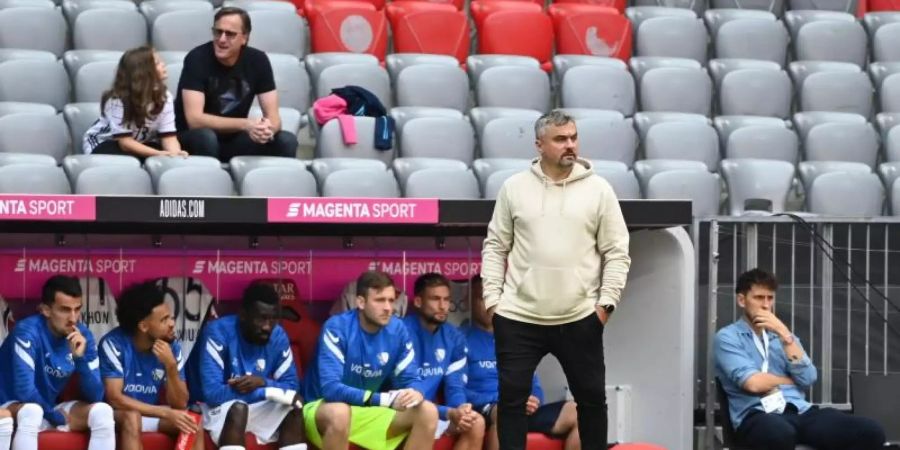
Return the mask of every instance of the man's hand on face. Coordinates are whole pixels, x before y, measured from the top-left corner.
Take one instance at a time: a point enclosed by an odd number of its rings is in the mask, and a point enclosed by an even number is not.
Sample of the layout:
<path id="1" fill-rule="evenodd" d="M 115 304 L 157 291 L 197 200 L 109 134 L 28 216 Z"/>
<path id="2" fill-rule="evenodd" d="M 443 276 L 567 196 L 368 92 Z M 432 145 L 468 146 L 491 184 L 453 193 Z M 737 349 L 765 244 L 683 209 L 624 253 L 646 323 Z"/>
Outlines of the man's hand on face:
<path id="1" fill-rule="evenodd" d="M 158 338 L 154 343 L 151 351 L 165 368 L 177 367 L 177 363 L 176 359 L 172 351 L 169 343 Z"/>
<path id="2" fill-rule="evenodd" d="M 753 325 L 774 333 L 783 339 L 788 337 L 791 333 L 784 323 L 773 313 L 769 311 L 761 311 L 753 317 Z"/>
<path id="3" fill-rule="evenodd" d="M 86 339 L 80 332 L 77 328 L 69 334 L 66 338 L 71 352 L 74 358 L 81 358 L 84 356 L 86 349 Z"/>

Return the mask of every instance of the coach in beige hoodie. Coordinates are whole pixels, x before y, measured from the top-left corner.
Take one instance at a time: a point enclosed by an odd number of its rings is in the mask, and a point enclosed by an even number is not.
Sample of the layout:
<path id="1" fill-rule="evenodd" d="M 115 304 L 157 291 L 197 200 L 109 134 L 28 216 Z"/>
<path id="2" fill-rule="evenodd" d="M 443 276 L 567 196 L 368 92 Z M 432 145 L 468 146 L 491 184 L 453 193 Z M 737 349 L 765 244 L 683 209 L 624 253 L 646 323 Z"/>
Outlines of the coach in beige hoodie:
<path id="1" fill-rule="evenodd" d="M 605 368 L 603 354 L 603 327 L 620 299 L 630 265 L 628 231 L 616 197 L 609 183 L 594 174 L 588 161 L 578 158 L 577 131 L 574 119 L 561 111 L 556 110 L 541 117 L 535 124 L 536 145 L 540 155 L 528 170 L 510 177 L 501 188 L 483 247 L 482 262 L 483 294 L 486 308 L 497 314 L 493 318 L 500 381 L 499 428 L 500 448 L 504 450 L 524 450 L 529 420 L 535 420 L 535 398 L 529 397 L 533 372 L 542 356 L 553 353 L 561 363 L 578 407 L 578 419 L 582 450 L 606 449 Z"/>

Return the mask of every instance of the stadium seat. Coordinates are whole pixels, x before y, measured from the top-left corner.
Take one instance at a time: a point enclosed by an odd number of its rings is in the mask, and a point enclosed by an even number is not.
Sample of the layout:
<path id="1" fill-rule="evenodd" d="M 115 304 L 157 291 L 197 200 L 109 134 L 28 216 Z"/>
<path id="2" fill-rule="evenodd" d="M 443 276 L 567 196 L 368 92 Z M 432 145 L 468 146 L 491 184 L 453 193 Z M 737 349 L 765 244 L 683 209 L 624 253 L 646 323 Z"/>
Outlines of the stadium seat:
<path id="1" fill-rule="evenodd" d="M 543 5 L 535 1 L 525 0 L 527 1 L 509 0 L 489 0 L 487 1 L 474 1 L 470 3 L 470 13 L 477 30 L 480 29 L 483 25 L 486 18 L 490 15 L 497 12 L 504 11 L 543 12 Z"/>
<path id="2" fill-rule="evenodd" d="M 75 194 L 92 195 L 153 195 L 153 191 L 150 177 L 148 173 L 139 167 L 107 166 L 96 166 L 85 169 L 73 184 Z"/>
<path id="3" fill-rule="evenodd" d="M 719 178 L 714 174 L 704 171 L 680 170 L 669 170 L 657 174 L 650 179 L 643 198 L 650 199 L 686 199 L 692 201 L 692 214 L 696 217 L 706 217 L 718 215 L 719 211 L 721 190 Z"/>
<path id="4" fill-rule="evenodd" d="M 550 61 L 553 54 L 553 25 L 551 19 L 541 11 L 502 10 L 488 14 L 478 29 L 478 54 L 489 54 L 518 55 L 533 57 L 541 63 L 543 70 L 549 71 L 552 66 Z"/>
<path id="5" fill-rule="evenodd" d="M 799 28 L 794 46 L 796 58 L 800 60 L 820 60 L 848 62 L 864 67 L 867 60 L 867 34 L 860 23 L 853 21 L 822 20 L 808 23 Z"/>
<path id="6" fill-rule="evenodd" d="M 725 158 L 734 159 L 747 158 L 781 160 L 796 164 L 799 157 L 799 140 L 795 132 L 782 125 L 752 125 L 739 128 L 730 133 L 725 145 Z"/>
<path id="7" fill-rule="evenodd" d="M 74 49 L 107 50 L 115 50 L 122 51 L 141 46 L 147 45 L 147 24 L 144 17 L 135 10 L 103 8 L 87 10 L 78 15 L 74 25 Z M 130 3 L 132 2 L 115 2 L 117 3 Z"/>
<path id="8" fill-rule="evenodd" d="M 0 0 L 0 9 L 10 8 L 15 7 L 41 7 L 49 9 L 57 8 L 57 2 L 50 0 Z"/>
<path id="9" fill-rule="evenodd" d="M 596 118 L 584 118 L 575 120 L 578 132 L 579 148 L 579 156 L 591 160 L 608 160 L 622 162 L 629 168 L 634 163 L 638 142 L 638 137 L 632 125 L 632 121 L 621 117 L 613 119 Z"/>
<path id="10" fill-rule="evenodd" d="M 891 192 L 891 189 L 897 179 L 900 178 L 900 162 L 887 162 L 879 164 L 878 173 L 882 179 L 888 191 Z M 894 214 L 900 213 L 900 211 L 893 209 Z M 892 200 L 894 197 L 892 194 Z"/>
<path id="11" fill-rule="evenodd" d="M 700 161 L 706 164 L 712 172 L 718 165 L 720 157 L 719 148 L 719 140 L 714 128 L 710 125 L 691 121 L 684 122 L 667 122 L 659 123 L 649 129 L 644 144 L 644 150 L 647 159 L 680 159 Z"/>
<path id="12" fill-rule="evenodd" d="M 483 190 L 485 199 L 496 199 L 502 185 L 508 178 L 522 171 L 519 169 L 502 169 L 490 173 L 487 179 Z M 520 160 L 526 162 L 528 160 Z"/>
<path id="13" fill-rule="evenodd" d="M 626 164 L 620 161 L 605 160 L 597 159 L 589 161 L 593 169 L 593 170 L 597 170 L 627 172 L 631 170 Z"/>
<path id="14" fill-rule="evenodd" d="M 218 167 L 184 166 L 180 167 L 174 167 L 162 173 L 158 181 L 157 190 L 158 195 L 167 196 L 231 196 L 234 192 L 232 180 L 227 172 Z"/>
<path id="15" fill-rule="evenodd" d="M 860 67 L 852 63 L 824 61 L 794 61 L 789 64 L 788 70 L 794 82 L 795 88 L 799 91 L 803 83 L 810 74 L 821 72 L 833 72 L 858 73 L 861 71 Z"/>
<path id="16" fill-rule="evenodd" d="M 868 65 L 867 70 L 873 82 L 874 87 L 879 93 L 885 78 L 895 73 L 900 73 L 900 61 L 895 61 L 893 62 L 872 62 Z"/>
<path id="17" fill-rule="evenodd" d="M 886 112 L 880 113 L 876 116 L 876 123 L 883 137 L 896 125 L 900 122 L 900 113 L 895 113 Z"/>
<path id="18" fill-rule="evenodd" d="M 634 79 L 629 71 L 617 68 L 592 65 L 583 65 L 574 67 L 566 71 L 566 76 L 562 81 L 561 103 L 563 107 L 572 108 L 590 108 L 612 110 L 619 112 L 626 116 L 632 116 L 635 111 L 636 96 Z"/>
<path id="19" fill-rule="evenodd" d="M 812 183 L 808 196 L 808 209 L 810 213 L 832 216 L 866 217 L 881 216 L 883 211 L 885 196 L 885 189 L 877 175 L 873 173 L 847 172 L 830 172 L 818 176 Z"/>
<path id="20" fill-rule="evenodd" d="M 410 174 L 405 186 L 404 197 L 417 198 L 462 199 L 480 199 L 481 195 L 476 177 L 472 172 L 467 169 L 462 170 L 447 168 L 424 168 Z"/>
<path id="21" fill-rule="evenodd" d="M 204 10 L 175 10 L 160 14 L 152 24 L 151 33 L 152 46 L 159 51 L 188 51 L 201 44 L 211 41 L 211 29 L 213 25 L 213 12 Z"/>
<path id="22" fill-rule="evenodd" d="M 823 174 L 833 172 L 845 173 L 854 172 L 866 174 L 873 173 L 872 168 L 865 164 L 857 162 L 839 161 L 804 161 L 799 163 L 798 168 L 798 173 L 802 184 L 806 192 L 809 192 L 813 182 L 817 177 Z"/>
<path id="23" fill-rule="evenodd" d="M 303 167 L 289 166 L 271 166 L 267 167 L 258 167 L 250 170 L 243 178 L 239 185 L 241 196 L 268 197 L 314 197 L 318 196 L 316 180 L 313 175 Z"/>
<path id="24" fill-rule="evenodd" d="M 481 157 L 486 158 L 525 158 L 530 159 L 537 156 L 535 145 L 534 120 L 526 118 L 500 117 L 492 120 L 485 125 L 483 133 L 480 138 Z"/>
<path id="25" fill-rule="evenodd" d="M 893 128 L 885 133 L 884 157 L 887 162 L 896 162 L 900 161 L 900 128 Z"/>
<path id="26" fill-rule="evenodd" d="M 204 11 L 211 13 L 213 9 L 213 5 L 207 1 L 190 1 L 168 0 L 145 0 L 140 2 L 139 7 L 140 11 L 145 17 L 147 22 L 151 27 L 158 16 L 168 12 L 180 10 L 197 10 Z"/>
<path id="27" fill-rule="evenodd" d="M 721 162 L 721 170 L 728 187 L 729 215 L 738 216 L 745 214 L 746 201 L 751 200 L 756 201 L 763 200 L 769 202 L 772 213 L 783 212 L 789 191 L 791 187 L 794 175 L 794 165 L 784 161 L 757 159 L 726 159 Z"/>
<path id="28" fill-rule="evenodd" d="M 640 86 L 640 93 L 641 111 L 661 111 L 694 113 L 709 116 L 712 98 L 712 83 L 705 71 L 697 69 L 673 68 L 657 68 L 649 71 L 643 76 Z"/>
<path id="29" fill-rule="evenodd" d="M 26 153 L 0 153 L 0 166 L 4 166 L 14 164 L 34 164 L 52 166 L 56 167 L 57 161 L 51 156 L 42 154 Z"/>
<path id="30" fill-rule="evenodd" d="M 62 161 L 63 157 L 69 153 L 70 138 L 65 122 L 61 114 L 16 113 L 0 117 L 0 152 L 29 153 L 45 154 L 51 156 L 58 162 Z"/>
<path id="31" fill-rule="evenodd" d="M 459 68 L 460 63 L 455 57 L 447 55 L 424 53 L 394 53 L 386 56 L 386 66 L 389 73 L 392 84 L 396 84 L 399 74 L 404 70 L 409 67 L 417 65 L 439 65 Z"/>
<path id="32" fill-rule="evenodd" d="M 576 120 L 591 118 L 603 119 L 609 121 L 616 121 L 624 119 L 624 115 L 617 111 L 588 108 L 558 108 L 572 117 Z"/>
<path id="33" fill-rule="evenodd" d="M 900 112 L 900 75 L 894 74 L 885 78 L 883 82 L 879 94 L 881 111 L 891 113 Z"/>
<path id="34" fill-rule="evenodd" d="M 810 129 L 803 142 L 806 159 L 812 161 L 843 161 L 860 162 L 874 168 L 878 159 L 879 141 L 878 134 L 870 124 L 839 123 L 835 122 L 816 125 Z"/>
<path id="35" fill-rule="evenodd" d="M 65 20 L 60 10 L 41 7 L 13 7 L 0 10 L 0 48 L 10 48 L 40 50 L 51 52 L 57 57 L 61 57 L 66 49 L 68 28 Z M 35 30 L 42 30 L 37 34 Z"/>
<path id="36" fill-rule="evenodd" d="M 56 110 L 50 105 L 38 103 L 20 102 L 0 102 L 0 117 L 10 114 L 23 113 L 34 113 L 51 115 L 56 113 Z"/>
<path id="37" fill-rule="evenodd" d="M 278 0 L 225 0 L 222 4 L 223 8 L 224 6 L 239 7 L 249 12 L 262 11 L 266 11 L 289 12 L 296 15 L 297 14 L 297 10 L 295 6 L 289 2 Z"/>
<path id="38" fill-rule="evenodd" d="M 799 9 L 793 8 L 785 13 L 784 20 L 791 35 L 792 41 L 796 42 L 800 29 L 807 24 L 818 21 L 838 21 L 855 23 L 856 19 L 852 13 L 813 9 Z"/>
<path id="39" fill-rule="evenodd" d="M 711 37 L 716 38 L 721 27 L 725 24 L 732 21 L 753 19 L 758 20 L 765 20 L 770 22 L 774 22 L 778 21 L 778 17 L 774 13 L 767 10 L 735 7 L 729 7 L 725 8 L 717 8 L 706 10 L 702 16 L 709 30 Z"/>
<path id="40" fill-rule="evenodd" d="M 863 72 L 819 72 L 808 75 L 799 90 L 800 94 L 800 111 L 825 111 L 854 113 L 869 117 L 873 111 L 873 88 L 870 78 Z"/>
<path id="41" fill-rule="evenodd" d="M 710 173 L 710 168 L 706 166 L 703 162 L 679 159 L 645 159 L 635 162 L 633 169 L 638 180 L 641 191 L 646 194 L 648 190 L 649 181 L 657 174 L 668 171 L 689 171 Z"/>
<path id="42" fill-rule="evenodd" d="M 720 58 L 740 58 L 757 59 L 771 61 L 783 66 L 787 60 L 788 32 L 780 21 L 761 19 L 737 19 L 723 24 L 714 38 L 715 57 Z"/>
<path id="43" fill-rule="evenodd" d="M 322 71 L 316 84 L 316 97 L 320 98 L 329 95 L 333 89 L 351 85 L 363 87 L 373 93 L 381 102 L 385 108 L 390 108 L 392 104 L 392 98 L 389 75 L 385 69 L 377 65 L 365 64 L 339 64 L 328 67 Z"/>
<path id="44" fill-rule="evenodd" d="M 279 105 L 305 112 L 310 106 L 310 95 L 311 91 L 310 82 L 307 72 L 302 62 L 292 55 L 285 54 L 267 53 L 271 64 L 278 94 Z M 174 79 L 177 85 L 178 78 L 170 75 L 170 79 Z"/>
<path id="45" fill-rule="evenodd" d="M 60 195 L 71 194 L 71 188 L 62 169 L 58 167 L 41 164 L 33 164 L 24 163 L 20 164 L 11 164 L 0 167 L 0 194 L 55 194 Z"/>
<path id="46" fill-rule="evenodd" d="M 730 58 L 718 58 L 709 61 L 708 68 L 714 82 L 717 91 L 721 89 L 721 85 L 724 78 L 728 74 L 735 71 L 748 69 L 778 71 L 782 70 L 780 65 L 774 62 L 770 61 L 754 59 Z"/>
<path id="47" fill-rule="evenodd" d="M 380 160 L 387 164 L 393 159 L 393 150 L 379 150 L 374 147 L 375 118 L 369 117 L 352 117 L 355 123 L 358 139 L 356 144 L 349 145 L 344 143 L 341 128 L 337 120 L 332 120 L 324 124 L 321 129 L 316 143 L 315 154 L 316 158 L 368 158 Z"/>
<path id="48" fill-rule="evenodd" d="M 121 11 L 130 11 L 137 12 L 138 9 L 135 3 L 129 0 L 62 0 L 61 5 L 62 11 L 71 27 L 73 27 L 81 13 L 94 9 L 113 9 Z"/>
<path id="49" fill-rule="evenodd" d="M 11 60 L 32 59 L 46 61 L 55 62 L 57 58 L 54 54 L 46 51 L 40 50 L 5 48 L 0 48 L 0 63 Z"/>
<path id="50" fill-rule="evenodd" d="M 836 11 L 848 13 L 856 13 L 858 6 L 858 0 L 790 0 L 790 6 L 792 10 L 821 10 Z"/>
<path id="51" fill-rule="evenodd" d="M 719 112 L 724 115 L 755 115 L 788 118 L 791 112 L 792 86 L 790 78 L 784 70 L 748 69 L 732 71 L 723 77 L 719 93 Z"/>
<path id="52" fill-rule="evenodd" d="M 642 112 L 635 114 L 634 119 L 635 128 L 638 132 L 640 142 L 644 142 L 650 128 L 660 123 L 671 122 L 680 122 L 687 121 L 705 125 L 711 124 L 709 118 L 700 114 L 671 112 Z"/>
<path id="53" fill-rule="evenodd" d="M 84 65 L 78 71 L 75 77 L 75 102 L 99 102 L 103 93 L 111 88 L 114 82 L 118 65 L 118 61 L 96 61 Z"/>
<path id="54" fill-rule="evenodd" d="M 182 64 L 184 59 L 188 52 L 186 51 L 157 51 L 157 53 L 165 64 L 169 65 L 178 64 Z"/>
<path id="55" fill-rule="evenodd" d="M 834 122 L 838 123 L 867 124 L 867 118 L 861 115 L 850 113 L 826 112 L 797 112 L 793 118 L 793 124 L 801 139 L 801 141 L 805 139 L 812 128 L 821 124 Z"/>
<path id="56" fill-rule="evenodd" d="M 77 182 L 81 174 L 90 168 L 112 166 L 118 168 L 141 168 L 141 163 L 137 158 L 126 155 L 109 155 L 103 154 L 93 155 L 77 154 L 66 156 L 61 163 L 72 186 L 77 186 Z M 148 174 L 148 185 L 152 195 L 152 188 L 150 184 L 150 179 Z"/>
<path id="57" fill-rule="evenodd" d="M 702 70 L 702 65 L 697 61 L 692 59 L 684 58 L 654 57 L 643 57 L 635 56 L 630 59 L 629 64 L 630 69 L 634 77 L 637 86 L 639 87 L 644 75 L 650 70 L 657 68 L 682 68 L 694 70 Z"/>
<path id="58" fill-rule="evenodd" d="M 70 50 L 65 52 L 62 58 L 70 80 L 75 80 L 78 72 L 82 66 L 93 62 L 106 61 L 118 62 L 124 53 L 123 51 L 113 50 Z M 91 101 L 100 101 L 98 99 Z"/>
<path id="59" fill-rule="evenodd" d="M 387 172 L 387 165 L 382 161 L 375 159 L 360 158 L 356 157 L 344 158 L 318 158 L 312 161 L 310 168 L 316 179 L 320 189 L 324 186 L 324 181 L 333 173 L 341 170 L 350 169 L 356 169 Z"/>
<path id="60" fill-rule="evenodd" d="M 527 109 L 491 107 L 477 107 L 471 109 L 468 114 L 469 118 L 472 123 L 479 141 L 483 139 L 485 127 L 490 122 L 498 118 L 511 118 L 526 119 L 533 124 L 541 115 L 541 112 Z"/>
<path id="61" fill-rule="evenodd" d="M 504 66 L 519 66 L 529 68 L 541 68 L 541 63 L 534 58 L 526 56 L 512 55 L 470 55 L 466 61 L 466 67 L 471 81 L 476 88 L 482 72 L 490 68 Z"/>
<path id="62" fill-rule="evenodd" d="M 436 5 L 430 2 L 419 2 L 404 1 L 390 3 L 387 8 L 388 14 L 391 19 L 391 26 L 393 37 L 394 52 L 399 54 L 406 53 L 415 53 L 434 54 L 452 56 L 457 60 L 457 64 L 464 64 L 469 54 L 470 40 L 470 31 L 467 18 L 463 12 L 454 9 L 450 10 L 435 8 L 416 10 L 410 10 L 406 9 L 402 12 L 397 12 L 396 17 L 392 17 L 392 6 L 399 4 L 411 4 Z"/>
<path id="63" fill-rule="evenodd" d="M 461 161 L 455 159 L 424 157 L 404 157 L 393 160 L 391 168 L 399 183 L 401 190 L 405 192 L 407 180 L 411 174 L 417 171 L 425 169 L 438 169 L 462 171 L 468 170 L 467 165 Z"/>
<path id="64" fill-rule="evenodd" d="M 330 174 L 324 181 L 322 191 L 324 197 L 350 197 L 373 198 L 392 198 L 399 197 L 399 190 L 395 179 L 389 172 L 381 170 L 361 169 L 341 169 Z"/>
<path id="65" fill-rule="evenodd" d="M 553 21 L 555 34 L 556 53 L 564 55 L 587 55 L 607 57 L 611 57 L 626 61 L 631 57 L 633 45 L 632 41 L 633 31 L 631 22 L 618 11 L 606 7 L 574 3 L 553 3 L 548 10 Z"/>
<path id="66" fill-rule="evenodd" d="M 421 117 L 437 117 L 459 119 L 464 119 L 465 117 L 461 111 L 453 109 L 428 107 L 395 107 L 390 110 L 390 115 L 394 118 L 395 122 L 396 141 L 401 145 L 403 129 L 404 125 L 413 119 Z"/>
<path id="67" fill-rule="evenodd" d="M 896 11 L 900 10 L 900 4 L 895 0 L 868 0 L 866 3 L 868 11 Z"/>
<path id="68" fill-rule="evenodd" d="M 343 64 L 363 64 L 378 65 L 379 62 L 377 58 L 369 54 L 364 54 L 340 52 L 328 52 L 324 53 L 314 53 L 306 55 L 304 61 L 314 87 L 318 82 L 319 77 L 326 68 L 336 65 Z"/>
<path id="69" fill-rule="evenodd" d="M 750 126 L 777 127 L 788 128 L 788 123 L 784 120 L 772 117 L 750 116 L 718 116 L 713 119 L 713 123 L 719 135 L 721 144 L 721 148 L 725 148 L 731 133 L 743 127 Z"/>
<path id="70" fill-rule="evenodd" d="M 173 63 L 171 64 L 167 64 L 167 77 L 165 81 L 168 90 L 173 96 L 177 95 L 178 85 L 183 68 L 183 63 Z M 284 100 L 279 97 L 279 102 L 284 104 Z M 279 88 L 283 89 L 285 87 L 277 84 Z"/>
<path id="71" fill-rule="evenodd" d="M 316 13 L 309 15 L 311 30 L 312 53 L 327 52 L 339 52 L 366 53 L 376 56 L 380 62 L 384 60 L 387 49 L 387 22 L 383 11 L 374 11 L 365 5 L 358 2 L 324 2 L 318 4 Z"/>
<path id="72" fill-rule="evenodd" d="M 634 0 L 634 5 L 637 6 L 665 7 L 670 8 L 676 8 L 692 10 L 698 16 L 703 14 L 707 7 L 706 2 L 704 1 L 688 0 Z"/>
<path id="73" fill-rule="evenodd" d="M 614 190 L 617 198 L 621 200 L 636 199 L 642 199 L 638 182 L 633 172 L 623 172 L 619 170 L 601 169 L 595 169 L 594 173 L 608 182 Z"/>
<path id="74" fill-rule="evenodd" d="M 557 83 L 564 79 L 564 75 L 570 68 L 578 66 L 597 66 L 628 70 L 628 65 L 622 60 L 616 58 L 587 55 L 563 54 L 557 54 L 552 58 L 553 70 Z"/>
<path id="75" fill-rule="evenodd" d="M 144 162 L 144 167 L 151 176 L 155 192 L 159 190 L 159 181 L 162 175 L 169 170 L 177 167 L 196 166 L 207 168 L 221 168 L 221 164 L 217 158 L 205 156 L 199 156 L 179 157 L 175 158 L 167 156 L 154 156 L 147 158 Z"/>
<path id="76" fill-rule="evenodd" d="M 550 81 L 547 74 L 538 69 L 516 66 L 501 66 L 487 69 L 481 74 L 476 87 L 476 97 L 478 105 L 484 107 L 501 107 L 531 109 L 539 111 L 546 111 L 550 106 L 551 95 L 550 90 Z"/>
<path id="77" fill-rule="evenodd" d="M 872 12 L 870 11 L 863 16 L 862 22 L 869 36 L 869 40 L 873 42 L 875 34 L 880 27 L 887 24 L 898 22 L 900 22 L 900 10 L 888 11 L 880 11 Z"/>
<path id="78" fill-rule="evenodd" d="M 418 64 L 406 68 L 398 76 L 395 87 L 398 106 L 413 106 L 434 107 L 455 109 L 463 112 L 468 110 L 469 100 L 469 81 L 465 72 L 456 65 L 452 66 L 433 64 Z"/>
<path id="79" fill-rule="evenodd" d="M 681 8 L 672 8 L 660 6 L 630 6 L 625 11 L 625 15 L 631 22 L 636 33 L 642 24 L 647 20 L 658 17 L 673 17 L 692 18 L 696 19 L 698 16 L 693 10 Z"/>
<path id="80" fill-rule="evenodd" d="M 447 158 L 463 162 L 466 166 L 470 165 L 474 158 L 475 141 L 474 132 L 468 120 L 437 117 L 423 117 L 411 120 L 404 125 L 401 141 L 399 156 L 406 158 L 414 157 L 419 158 Z"/>
<path id="81" fill-rule="evenodd" d="M 645 20 L 637 29 L 635 55 L 640 56 L 651 56 L 676 57 L 693 59 L 705 65 L 707 58 L 707 52 L 708 38 L 706 29 L 701 20 L 694 18 L 672 16 L 668 17 L 655 17 Z"/>
<path id="82" fill-rule="evenodd" d="M 229 160 L 229 170 L 236 185 L 240 186 L 247 173 L 258 168 L 269 167 L 287 167 L 306 170 L 307 162 L 293 158 L 269 156 L 255 156 L 245 155 L 243 156 L 236 156 Z"/>
<path id="83" fill-rule="evenodd" d="M 100 102 L 85 102 L 83 103 L 74 103 L 68 104 L 64 107 L 63 114 L 72 140 L 73 154 L 82 154 L 84 133 L 93 125 L 100 116 Z"/>
<path id="84" fill-rule="evenodd" d="M 474 161 L 472 165 L 473 170 L 479 180 L 482 191 L 485 195 L 485 198 L 489 198 L 487 188 L 488 181 L 492 174 L 507 170 L 520 171 L 527 170 L 531 164 L 530 160 L 522 158 L 497 158 L 493 159 L 487 158 L 482 158 Z"/>
<path id="85" fill-rule="evenodd" d="M 306 52 L 308 31 L 305 20 L 296 14 L 292 7 L 286 11 L 282 10 L 260 9 L 252 10 L 248 12 L 253 25 L 251 37 L 253 47 L 268 53 L 277 53 L 291 55 L 295 57 L 302 58 Z"/>
<path id="86" fill-rule="evenodd" d="M 606 7 L 615 9 L 620 14 L 624 14 L 627 1 L 623 0 L 558 0 L 553 4 L 567 4 L 571 3 L 576 4 L 581 4 Z"/>

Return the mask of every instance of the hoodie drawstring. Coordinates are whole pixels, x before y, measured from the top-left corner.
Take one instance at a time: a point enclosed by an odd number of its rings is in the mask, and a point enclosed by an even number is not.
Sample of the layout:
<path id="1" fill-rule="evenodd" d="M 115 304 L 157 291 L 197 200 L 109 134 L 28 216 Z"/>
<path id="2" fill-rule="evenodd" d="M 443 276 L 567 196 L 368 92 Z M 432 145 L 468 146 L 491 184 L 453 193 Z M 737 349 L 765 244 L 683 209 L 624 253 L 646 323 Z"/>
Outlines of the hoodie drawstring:
<path id="1" fill-rule="evenodd" d="M 560 202 L 560 209 L 559 211 L 561 217 L 564 213 L 564 212 L 566 197 L 567 179 L 563 181 L 562 198 Z"/>
<path id="2" fill-rule="evenodd" d="M 545 210 L 544 208 L 545 204 L 545 200 L 548 187 L 547 184 L 547 179 L 544 175 L 544 177 L 542 177 L 542 185 L 541 206 L 541 216 L 545 216 Z"/>

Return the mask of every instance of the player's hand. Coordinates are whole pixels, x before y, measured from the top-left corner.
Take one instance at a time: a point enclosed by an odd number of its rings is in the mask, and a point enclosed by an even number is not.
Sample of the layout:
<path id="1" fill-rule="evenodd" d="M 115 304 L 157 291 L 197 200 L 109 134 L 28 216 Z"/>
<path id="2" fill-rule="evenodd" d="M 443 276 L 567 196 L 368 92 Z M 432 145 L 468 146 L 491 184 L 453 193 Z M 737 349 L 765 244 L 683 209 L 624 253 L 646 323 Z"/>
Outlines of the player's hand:
<path id="1" fill-rule="evenodd" d="M 268 387 L 264 389 L 265 398 L 274 402 L 292 407 L 296 409 L 302 410 L 303 404 L 303 399 L 301 395 L 294 390 L 278 388 L 276 387 Z"/>
<path id="2" fill-rule="evenodd" d="M 165 418 L 172 423 L 181 433 L 193 434 L 199 431 L 199 425 L 194 420 L 186 411 L 171 409 Z"/>
<path id="3" fill-rule="evenodd" d="M 469 403 L 465 403 L 456 408 L 450 410 L 448 413 L 449 418 L 452 423 L 459 431 L 464 432 L 471 429 L 477 419 L 476 417 L 477 413 L 472 409 L 472 405 Z"/>
<path id="4" fill-rule="evenodd" d="M 390 407 L 401 412 L 402 411 L 414 407 L 421 403 L 424 399 L 423 395 L 415 389 L 408 388 L 397 391 L 397 395 Z"/>
<path id="5" fill-rule="evenodd" d="M 157 339 L 150 350 L 163 366 L 167 368 L 177 367 L 177 361 L 171 349 L 171 345 L 167 342 L 161 339 Z"/>
<path id="6" fill-rule="evenodd" d="M 753 322 L 754 326 L 758 327 L 777 334 L 780 337 L 784 338 L 790 335 L 790 331 L 784 324 L 774 313 L 767 311 L 761 311 L 753 317 Z"/>
<path id="7" fill-rule="evenodd" d="M 246 375 L 244 376 L 238 377 L 228 380 L 228 384 L 240 394 L 245 394 L 251 392 L 257 388 L 264 387 L 266 383 L 265 380 L 261 377 L 253 375 Z"/>
<path id="8" fill-rule="evenodd" d="M 535 395 L 530 395 L 526 403 L 526 415 L 531 415 L 535 413 L 540 406 L 540 401 Z"/>
<path id="9" fill-rule="evenodd" d="M 66 336 L 70 350 L 74 358 L 81 358 L 84 356 L 86 349 L 86 339 L 80 332 L 77 328 Z"/>

